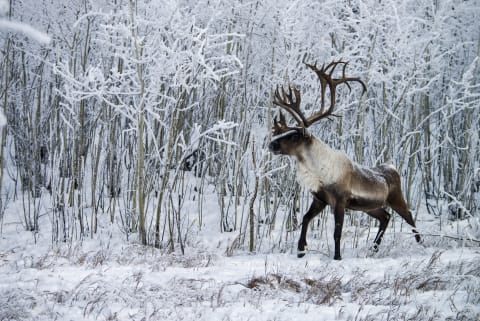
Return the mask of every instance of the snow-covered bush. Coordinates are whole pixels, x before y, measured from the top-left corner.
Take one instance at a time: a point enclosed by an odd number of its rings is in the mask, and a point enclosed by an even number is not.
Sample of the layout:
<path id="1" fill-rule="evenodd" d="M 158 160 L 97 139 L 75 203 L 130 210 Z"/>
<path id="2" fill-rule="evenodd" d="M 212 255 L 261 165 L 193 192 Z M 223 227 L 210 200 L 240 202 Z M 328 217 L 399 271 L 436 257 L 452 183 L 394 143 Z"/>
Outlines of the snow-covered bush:
<path id="1" fill-rule="evenodd" d="M 245 248 L 247 240 L 254 240 L 255 250 L 288 249 L 300 214 L 308 205 L 308 194 L 297 186 L 291 163 L 272 157 L 266 150 L 274 109 L 270 100 L 274 85 L 293 82 L 301 88 L 303 108 L 308 111 L 318 107 L 318 83 L 301 62 L 323 62 L 342 57 L 350 61 L 350 72 L 361 77 L 368 85 L 368 94 L 358 102 L 357 92 L 340 91 L 338 100 L 340 119 L 317 126 L 314 133 L 359 162 L 370 165 L 389 160 L 400 169 L 409 206 L 416 213 L 428 212 L 437 217 L 449 216 L 445 204 L 453 202 L 472 216 L 478 217 L 478 181 L 475 175 L 479 165 L 479 108 L 478 7 L 470 1 L 303 1 L 294 3 L 287 1 L 123 1 L 78 2 L 21 0 L 13 2 L 9 12 L 3 1 L 2 14 L 48 33 L 51 43 L 29 42 L 23 33 L 2 32 L 0 76 L 2 103 L 10 125 L 3 135 L 2 199 L 8 190 L 15 201 L 22 199 L 22 220 L 27 230 L 52 229 L 54 241 L 94 236 L 98 229 L 99 217 L 121 228 L 128 240 L 132 235 L 144 244 L 183 250 L 193 229 L 213 228 L 236 233 L 235 248 Z M 184 172 L 185 163 L 199 149 L 201 165 L 194 176 Z M 42 208 L 48 208 L 51 226 L 37 226 Z"/>

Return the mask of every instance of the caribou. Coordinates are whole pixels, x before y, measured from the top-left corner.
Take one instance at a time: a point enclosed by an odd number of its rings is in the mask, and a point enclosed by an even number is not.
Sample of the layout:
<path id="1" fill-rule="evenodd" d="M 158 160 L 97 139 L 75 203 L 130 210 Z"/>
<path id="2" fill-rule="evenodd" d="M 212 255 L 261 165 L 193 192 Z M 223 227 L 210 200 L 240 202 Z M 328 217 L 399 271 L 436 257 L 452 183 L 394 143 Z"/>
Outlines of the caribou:
<path id="1" fill-rule="evenodd" d="M 273 104 L 281 108 L 291 115 L 296 122 L 294 126 L 288 126 L 285 117 L 281 111 L 274 121 L 272 129 L 272 139 L 269 145 L 269 150 L 276 155 L 286 155 L 295 159 L 299 181 L 309 189 L 313 197 L 310 207 L 303 217 L 297 253 L 298 258 L 305 256 L 307 244 L 306 237 L 309 222 L 328 205 L 332 208 L 334 216 L 334 260 L 341 260 L 340 242 L 346 209 L 364 212 L 379 221 L 379 228 L 372 247 L 372 251 L 377 252 L 391 216 L 387 210 L 387 206 L 399 214 L 411 227 L 417 242 L 421 242 L 421 237 L 417 231 L 413 217 L 402 194 L 400 175 L 392 164 L 381 164 L 374 167 L 365 167 L 349 159 L 343 151 L 333 149 L 321 140 L 312 135 L 308 130 L 310 126 L 322 120 L 335 116 L 334 111 L 336 100 L 336 89 L 338 85 L 344 84 L 351 90 L 350 83 L 359 83 L 363 89 L 362 95 L 366 92 L 367 88 L 364 82 L 358 77 L 346 77 L 347 62 L 340 60 L 331 62 L 318 68 L 316 64 L 305 64 L 308 68 L 315 72 L 320 82 L 321 97 L 320 109 L 307 118 L 300 108 L 301 94 L 297 87 L 289 85 L 286 90 L 283 85 L 276 88 L 273 99 Z M 343 67 L 340 78 L 334 78 L 335 68 L 340 65 Z M 330 95 L 330 100 L 328 109 L 325 104 L 327 87 Z"/>

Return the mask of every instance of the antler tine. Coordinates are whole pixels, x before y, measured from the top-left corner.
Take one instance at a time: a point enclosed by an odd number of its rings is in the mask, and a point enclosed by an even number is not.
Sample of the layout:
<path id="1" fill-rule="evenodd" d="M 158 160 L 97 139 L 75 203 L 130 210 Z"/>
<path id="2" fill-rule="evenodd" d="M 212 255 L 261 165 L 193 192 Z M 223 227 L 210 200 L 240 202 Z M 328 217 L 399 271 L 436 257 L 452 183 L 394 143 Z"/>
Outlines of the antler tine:
<path id="1" fill-rule="evenodd" d="M 326 76 L 325 71 L 327 69 L 331 66 L 333 62 L 331 63 L 325 68 L 325 62 L 320 69 L 317 67 L 317 63 L 316 61 L 313 65 L 311 64 L 305 63 L 306 66 L 314 71 L 317 75 L 320 81 L 321 85 L 321 102 L 320 113 L 323 113 L 325 108 L 325 94 L 326 90 L 327 82 L 326 78 L 323 76 Z"/>
<path id="2" fill-rule="evenodd" d="M 276 87 L 273 103 L 278 106 L 282 108 L 292 115 L 295 120 L 300 127 L 305 127 L 306 118 L 303 114 L 300 109 L 301 95 L 299 90 L 294 87 L 288 86 L 288 94 L 285 90 L 283 86 L 281 86 L 281 94 L 278 87 Z M 293 98 L 295 95 L 295 99 Z"/>
<path id="3" fill-rule="evenodd" d="M 341 63 L 345 64 L 345 61 L 344 63 L 341 59 L 337 61 L 333 61 L 327 65 L 327 67 L 322 70 L 326 73 L 328 72 L 328 69 L 332 68 L 330 72 L 329 71 L 329 76 L 332 76 L 337 65 Z M 323 66 L 322 67 L 323 69 Z"/>
<path id="4" fill-rule="evenodd" d="M 273 133 L 280 133 L 288 128 L 288 127 L 286 124 L 285 118 L 282 112 L 279 112 L 279 115 L 278 115 L 274 118 L 274 122 L 272 130 L 273 130 Z"/>
<path id="5" fill-rule="evenodd" d="M 342 74 L 342 79 L 346 79 L 347 78 L 345 73 L 346 69 L 347 66 L 349 62 L 345 62 L 343 65 Z M 349 83 L 347 82 L 345 82 L 345 83 L 349 89 L 350 93 L 351 91 L 351 87 Z"/>
<path id="6" fill-rule="evenodd" d="M 335 79 L 335 80 L 338 84 L 341 83 L 345 83 L 351 92 L 351 87 L 349 83 L 347 82 L 352 81 L 354 81 L 359 82 L 362 86 L 363 91 L 362 92 L 362 97 L 367 90 L 367 88 L 364 82 L 358 77 L 346 77 L 346 72 L 345 74 L 346 68 L 349 62 L 341 62 L 344 64 L 342 72 L 342 78 L 340 79 Z"/>
<path id="7" fill-rule="evenodd" d="M 317 74 L 321 84 L 321 104 L 320 111 L 309 117 L 306 122 L 307 127 L 319 120 L 323 118 L 327 118 L 331 116 L 337 116 L 332 113 L 335 107 L 336 95 L 336 86 L 342 83 L 345 83 L 351 92 L 350 80 L 358 82 L 362 85 L 363 89 L 362 95 L 366 90 L 366 86 L 360 78 L 356 77 L 346 77 L 346 68 L 349 63 L 340 59 L 337 61 L 333 61 L 326 65 L 324 63 L 320 69 L 316 66 L 316 62 L 315 65 L 305 64 Z M 326 87 L 328 84 L 330 91 L 330 107 L 325 111 L 325 99 Z M 332 78 L 336 68 L 339 64 L 343 64 L 342 74 L 342 78 Z"/>

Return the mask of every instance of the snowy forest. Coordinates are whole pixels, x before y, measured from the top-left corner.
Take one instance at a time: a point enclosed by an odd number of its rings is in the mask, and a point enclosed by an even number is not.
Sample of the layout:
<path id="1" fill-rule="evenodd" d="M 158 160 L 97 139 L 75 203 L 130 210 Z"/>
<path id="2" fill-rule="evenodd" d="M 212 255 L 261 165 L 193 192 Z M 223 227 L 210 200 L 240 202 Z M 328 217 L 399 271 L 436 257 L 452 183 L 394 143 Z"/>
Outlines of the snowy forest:
<path id="1" fill-rule="evenodd" d="M 479 0 L 305 0 L 301 1 L 191 0 L 1 0 L 0 7 L 0 104 L 1 108 L 0 187 L 0 320 L 293 320 L 477 320 L 480 316 L 480 6 Z M 297 181 L 294 161 L 268 152 L 273 120 L 278 112 L 271 99 L 277 85 L 294 85 L 302 91 L 302 108 L 308 113 L 319 108 L 320 90 L 318 79 L 304 64 L 321 64 L 340 59 L 348 61 L 348 74 L 362 79 L 368 90 L 363 96 L 360 86 L 338 88 L 336 117 L 311 127 L 313 134 L 366 167 L 391 162 L 400 172 L 404 194 L 425 242 L 417 244 L 405 223 L 394 214 L 378 254 L 368 252 L 377 228 L 376 221 L 363 213 L 350 211 L 346 215 L 342 243 L 344 261 L 333 262 L 333 217 L 328 208 L 311 223 L 307 259 L 295 258 L 301 220 L 311 201 L 310 192 Z"/>

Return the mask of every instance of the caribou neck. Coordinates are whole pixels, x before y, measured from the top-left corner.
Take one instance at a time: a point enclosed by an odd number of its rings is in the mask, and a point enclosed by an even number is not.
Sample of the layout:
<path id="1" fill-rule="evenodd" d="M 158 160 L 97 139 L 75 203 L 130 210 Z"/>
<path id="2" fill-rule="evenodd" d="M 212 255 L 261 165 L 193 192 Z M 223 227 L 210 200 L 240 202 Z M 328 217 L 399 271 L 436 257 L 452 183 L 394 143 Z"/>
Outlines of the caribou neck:
<path id="1" fill-rule="evenodd" d="M 344 152 L 333 149 L 316 137 L 312 137 L 312 143 L 304 147 L 296 157 L 297 171 L 300 181 L 313 192 L 317 191 L 324 186 L 327 186 L 335 184 L 344 180 L 346 174 L 353 166 L 351 162 L 346 156 Z"/>

